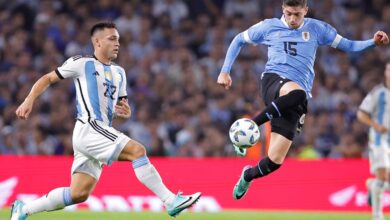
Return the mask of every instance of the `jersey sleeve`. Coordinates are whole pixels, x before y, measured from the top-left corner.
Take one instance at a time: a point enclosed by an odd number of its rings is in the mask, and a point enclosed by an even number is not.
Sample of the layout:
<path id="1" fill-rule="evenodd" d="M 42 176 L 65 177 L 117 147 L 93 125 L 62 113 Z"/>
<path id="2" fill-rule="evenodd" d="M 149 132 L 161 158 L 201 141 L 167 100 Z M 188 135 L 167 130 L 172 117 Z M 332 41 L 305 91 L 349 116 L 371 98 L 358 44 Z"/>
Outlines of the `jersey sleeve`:
<path id="1" fill-rule="evenodd" d="M 331 46 L 335 48 L 337 47 L 342 37 L 341 36 L 337 34 L 337 32 L 335 28 L 329 24 L 321 21 L 317 21 L 318 42 L 319 45 L 324 45 Z"/>
<path id="2" fill-rule="evenodd" d="M 375 104 L 375 92 L 373 91 L 371 91 L 363 100 L 360 106 L 359 105 L 359 110 L 360 110 L 369 114 L 373 114 L 373 113 L 375 110 L 376 105 Z"/>
<path id="3" fill-rule="evenodd" d="M 55 71 L 59 77 L 60 79 L 71 78 L 76 78 L 80 76 L 81 71 L 80 71 L 82 68 L 82 59 L 79 59 L 83 57 L 81 56 L 73 56 L 64 62 L 62 66 L 57 68 Z"/>
<path id="4" fill-rule="evenodd" d="M 261 44 L 264 40 L 267 29 L 267 21 L 262 21 L 258 23 L 250 27 L 250 28 L 243 32 L 243 35 L 245 42 L 253 44 Z"/>
<path id="5" fill-rule="evenodd" d="M 121 76 L 121 80 L 119 84 L 119 90 L 118 95 L 119 99 L 123 98 L 127 98 L 127 91 L 126 87 L 127 85 L 126 80 L 127 82 L 126 77 L 126 75 L 124 69 L 121 68 L 119 71 L 119 72 Z"/>

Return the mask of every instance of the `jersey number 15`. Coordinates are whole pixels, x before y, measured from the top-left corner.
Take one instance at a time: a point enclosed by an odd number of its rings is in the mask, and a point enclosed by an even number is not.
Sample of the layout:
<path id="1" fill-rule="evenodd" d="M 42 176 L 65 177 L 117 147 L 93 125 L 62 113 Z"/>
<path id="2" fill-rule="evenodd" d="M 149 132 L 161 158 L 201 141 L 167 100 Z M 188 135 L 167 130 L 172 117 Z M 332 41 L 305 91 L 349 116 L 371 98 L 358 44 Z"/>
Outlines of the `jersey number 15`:
<path id="1" fill-rule="evenodd" d="M 288 54 L 294 56 L 298 55 L 297 54 L 297 49 L 295 47 L 297 44 L 297 42 L 284 42 L 284 51 Z"/>

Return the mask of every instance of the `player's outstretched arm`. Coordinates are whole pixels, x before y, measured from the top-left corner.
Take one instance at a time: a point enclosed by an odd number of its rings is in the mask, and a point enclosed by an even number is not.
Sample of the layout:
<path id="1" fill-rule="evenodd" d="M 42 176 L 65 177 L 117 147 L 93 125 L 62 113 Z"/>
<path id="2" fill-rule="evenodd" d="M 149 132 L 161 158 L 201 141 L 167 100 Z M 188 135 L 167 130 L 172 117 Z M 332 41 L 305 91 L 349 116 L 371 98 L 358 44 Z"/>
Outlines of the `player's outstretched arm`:
<path id="1" fill-rule="evenodd" d="M 17 108 L 16 113 L 17 117 L 23 119 L 28 119 L 30 113 L 31 113 L 34 101 L 38 97 L 52 84 L 59 81 L 60 79 L 57 74 L 53 71 L 47 74 L 46 74 L 37 80 L 33 86 L 30 92 L 21 105 Z"/>
<path id="2" fill-rule="evenodd" d="M 389 39 L 386 33 L 382 31 L 379 31 L 375 33 L 373 38 L 369 40 L 361 41 L 356 41 L 347 39 L 340 36 L 336 37 L 336 40 L 338 43 L 337 48 L 347 52 L 358 52 L 363 51 L 367 49 L 372 48 L 376 46 L 388 45 L 389 43 Z M 339 38 L 338 42 L 337 39 L 337 38 Z"/>
<path id="3" fill-rule="evenodd" d="M 230 75 L 229 75 L 233 64 L 239 53 L 241 49 L 241 48 L 245 43 L 244 36 L 243 38 L 243 33 L 240 33 L 234 38 L 229 46 L 222 68 L 217 80 L 217 83 L 225 88 L 225 89 L 229 89 L 231 87 L 232 81 Z"/>

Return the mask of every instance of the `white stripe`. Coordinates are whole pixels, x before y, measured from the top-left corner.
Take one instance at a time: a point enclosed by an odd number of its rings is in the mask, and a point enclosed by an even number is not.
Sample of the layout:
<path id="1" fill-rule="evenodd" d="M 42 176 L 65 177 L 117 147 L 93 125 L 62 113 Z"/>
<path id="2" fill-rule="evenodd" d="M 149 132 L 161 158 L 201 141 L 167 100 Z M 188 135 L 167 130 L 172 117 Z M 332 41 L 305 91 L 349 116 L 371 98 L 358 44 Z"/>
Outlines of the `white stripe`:
<path id="1" fill-rule="evenodd" d="M 255 44 L 255 42 L 254 42 L 250 39 L 248 30 L 247 30 L 243 32 L 243 36 L 245 41 L 248 43 Z"/>
<path id="2" fill-rule="evenodd" d="M 340 42 L 343 37 L 341 35 L 337 34 L 334 40 L 331 45 L 331 47 L 336 48 L 338 47 L 336 46 L 338 46 Z"/>

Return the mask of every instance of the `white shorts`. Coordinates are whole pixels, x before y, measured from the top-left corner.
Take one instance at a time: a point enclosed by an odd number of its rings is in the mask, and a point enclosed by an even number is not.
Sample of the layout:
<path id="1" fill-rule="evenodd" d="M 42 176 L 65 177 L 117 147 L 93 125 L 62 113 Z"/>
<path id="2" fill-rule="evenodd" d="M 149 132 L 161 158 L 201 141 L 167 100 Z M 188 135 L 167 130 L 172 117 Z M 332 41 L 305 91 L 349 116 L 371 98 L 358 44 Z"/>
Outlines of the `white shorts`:
<path id="1" fill-rule="evenodd" d="M 74 161 L 73 161 L 71 174 L 78 172 L 85 173 L 93 177 L 98 180 L 101 174 L 103 164 L 110 165 L 113 161 L 117 160 L 119 155 L 130 139 L 129 137 L 113 128 L 97 120 L 93 120 L 85 123 L 77 119 L 73 132 L 73 139 Z"/>
<path id="2" fill-rule="evenodd" d="M 390 167 L 390 154 L 389 150 L 387 146 L 380 146 L 370 145 L 369 148 L 369 153 L 370 171 L 372 175 L 375 175 L 376 174 L 376 170 L 379 168 L 385 168 L 389 169 Z"/>

